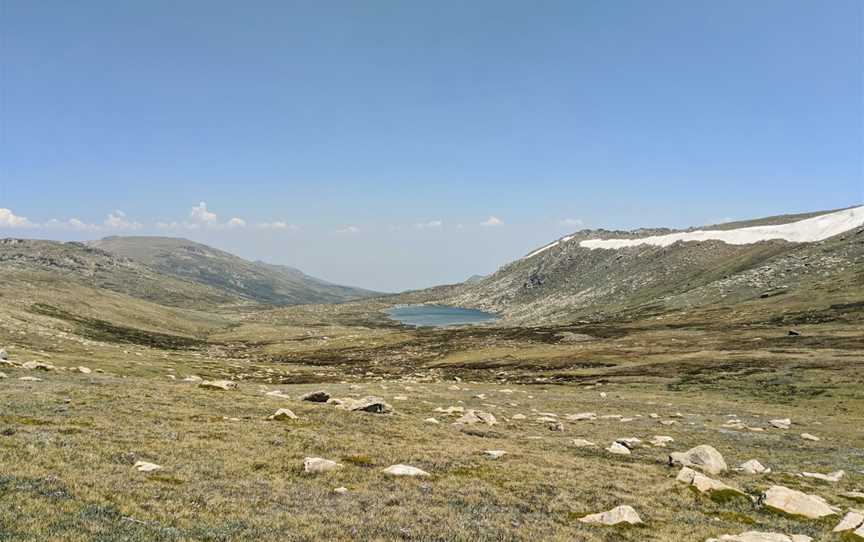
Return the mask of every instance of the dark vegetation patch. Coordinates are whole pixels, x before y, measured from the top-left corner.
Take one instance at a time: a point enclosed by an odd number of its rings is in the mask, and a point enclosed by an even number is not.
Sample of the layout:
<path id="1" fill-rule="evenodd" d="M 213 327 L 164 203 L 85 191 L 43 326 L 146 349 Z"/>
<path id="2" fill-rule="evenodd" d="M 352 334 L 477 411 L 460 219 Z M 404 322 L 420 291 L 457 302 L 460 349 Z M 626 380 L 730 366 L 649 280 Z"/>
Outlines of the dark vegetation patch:
<path id="1" fill-rule="evenodd" d="M 107 321 L 83 316 L 78 316 L 51 305 L 37 303 L 30 306 L 30 311 L 37 314 L 63 320 L 75 324 L 77 334 L 98 341 L 139 345 L 148 347 L 175 350 L 198 348 L 207 345 L 206 340 L 157 332 L 147 331 L 135 328 L 113 324 Z"/>

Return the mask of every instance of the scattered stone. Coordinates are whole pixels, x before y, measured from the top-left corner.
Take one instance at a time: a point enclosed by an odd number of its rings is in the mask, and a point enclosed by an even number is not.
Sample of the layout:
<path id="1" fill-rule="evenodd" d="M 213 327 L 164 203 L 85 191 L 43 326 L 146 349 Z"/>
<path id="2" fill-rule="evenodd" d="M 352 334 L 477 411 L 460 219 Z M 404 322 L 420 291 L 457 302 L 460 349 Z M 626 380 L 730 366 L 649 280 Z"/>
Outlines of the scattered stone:
<path id="1" fill-rule="evenodd" d="M 791 329 L 787 332 L 788 337 L 789 336 L 800 336 L 801 334 L 801 332 L 797 330 Z"/>
<path id="2" fill-rule="evenodd" d="M 515 414 L 510 418 L 513 420 L 523 420 L 527 419 L 527 416 L 523 415 L 525 414 L 518 413 L 516 414 Z"/>
<path id="3" fill-rule="evenodd" d="M 504 456 L 508 452 L 501 450 L 487 450 L 483 452 L 487 456 L 492 459 L 498 459 Z"/>
<path id="4" fill-rule="evenodd" d="M 800 435 L 803 439 L 807 440 L 817 442 L 821 440 L 820 438 L 811 434 L 807 433 L 803 433 Z"/>
<path id="5" fill-rule="evenodd" d="M 331 396 L 328 392 L 321 390 L 309 392 L 300 396 L 299 398 L 301 401 L 305 401 L 321 403 L 325 403 L 330 400 Z"/>
<path id="6" fill-rule="evenodd" d="M 630 437 L 628 438 L 622 438 L 616 439 L 616 442 L 623 445 L 629 449 L 632 450 L 639 444 L 642 442 L 641 439 L 634 437 Z"/>
<path id="7" fill-rule="evenodd" d="M 774 427 L 780 429 L 788 429 L 791 425 L 791 419 L 787 418 L 785 419 L 777 419 L 769 420 L 769 424 Z"/>
<path id="8" fill-rule="evenodd" d="M 336 406 L 342 410 L 353 411 L 361 411 L 379 414 L 393 413 L 393 407 L 385 402 L 383 398 L 375 396 L 368 396 L 360 399 L 352 399 L 348 398 L 339 400 L 340 401 Z"/>
<path id="9" fill-rule="evenodd" d="M 0 379 L 4 379 L 9 378 L 7 377 L 9 376 L 2 372 L 0 372 Z"/>
<path id="10" fill-rule="evenodd" d="M 566 416 L 565 418 L 569 421 L 588 421 L 595 420 L 597 417 L 596 413 L 590 412 L 581 412 L 583 413 L 578 413 Z"/>
<path id="11" fill-rule="evenodd" d="M 649 441 L 653 446 L 658 447 L 664 447 L 668 444 L 674 442 L 673 438 L 669 436 L 653 436 Z"/>
<path id="12" fill-rule="evenodd" d="M 290 399 L 290 396 L 286 394 L 279 390 L 274 390 L 270 391 L 265 394 L 266 396 L 278 398 L 283 399 Z"/>
<path id="13" fill-rule="evenodd" d="M 213 389 L 226 391 L 235 390 L 238 386 L 236 382 L 228 380 L 216 380 L 214 381 L 203 381 L 197 386 L 200 388 L 209 389 Z"/>
<path id="14" fill-rule="evenodd" d="M 160 470 L 163 468 L 162 466 L 152 463 L 144 461 L 138 461 L 132 466 L 140 472 L 146 472 L 144 473 Z"/>
<path id="15" fill-rule="evenodd" d="M 484 423 L 490 426 L 495 425 L 497 422 L 495 418 L 492 414 L 471 409 L 467 411 L 464 415 L 454 422 L 454 425 L 472 425 L 478 423 Z"/>
<path id="16" fill-rule="evenodd" d="M 33 361 L 29 361 L 22 364 L 21 367 L 25 369 L 32 370 L 40 370 L 49 371 L 57 369 L 53 364 Z"/>
<path id="17" fill-rule="evenodd" d="M 426 423 L 433 424 L 440 424 L 439 420 L 433 417 L 429 417 L 431 418 L 427 418 L 423 421 Z"/>
<path id="18" fill-rule="evenodd" d="M 614 442 L 608 447 L 606 449 L 608 452 L 621 455 L 630 455 L 631 453 L 629 448 L 616 441 Z"/>
<path id="19" fill-rule="evenodd" d="M 18 377 L 20 378 L 18 380 L 22 381 L 35 382 L 41 382 L 42 380 L 41 378 L 30 376 L 26 376 L 22 377 Z"/>
<path id="20" fill-rule="evenodd" d="M 332 491 L 336 494 L 341 495 L 345 495 L 349 494 L 349 490 L 345 487 L 337 487 Z"/>
<path id="21" fill-rule="evenodd" d="M 802 472 L 801 474 L 803 477 L 815 479 L 822 481 L 834 483 L 838 482 L 842 479 L 845 474 L 845 470 L 839 470 L 828 474 L 815 473 L 809 472 Z"/>
<path id="22" fill-rule="evenodd" d="M 705 542 L 811 542 L 812 538 L 805 535 L 787 535 L 779 533 L 750 531 L 736 535 L 723 535 L 719 538 L 709 538 Z"/>
<path id="23" fill-rule="evenodd" d="M 579 519 L 580 522 L 589 524 L 616 525 L 620 523 L 637 524 L 643 523 L 640 517 L 632 507 L 627 505 L 622 505 L 605 512 L 585 516 Z"/>
<path id="24" fill-rule="evenodd" d="M 564 426 L 562 422 L 556 420 L 556 421 L 551 422 L 547 423 L 547 428 L 551 431 L 559 432 L 563 432 L 565 430 Z"/>
<path id="25" fill-rule="evenodd" d="M 577 447 L 588 447 L 597 445 L 595 443 L 588 440 L 579 438 L 580 439 L 574 439 L 573 441 L 573 445 Z"/>
<path id="26" fill-rule="evenodd" d="M 854 491 L 846 492 L 838 494 L 842 497 L 852 500 L 860 502 L 864 502 L 864 492 Z"/>
<path id="27" fill-rule="evenodd" d="M 713 499 L 723 499 L 731 497 L 743 497 L 750 498 L 747 494 L 720 481 L 708 477 L 688 467 L 682 467 L 676 478 L 677 481 L 688 484 L 688 485 L 701 493 L 709 495 Z"/>
<path id="28" fill-rule="evenodd" d="M 75 369 L 80 373 L 85 374 L 91 374 L 92 370 L 89 368 L 85 366 L 79 366 Z"/>
<path id="29" fill-rule="evenodd" d="M 394 396 L 393 399 L 397 401 L 407 401 L 409 397 L 402 395 L 398 396 Z"/>
<path id="30" fill-rule="evenodd" d="M 669 455 L 669 464 L 686 466 L 698 468 L 707 473 L 716 475 L 726 471 L 728 468 L 724 459 L 720 453 L 714 448 L 708 445 L 700 445 L 682 453 L 678 452 L 674 452 Z"/>
<path id="31" fill-rule="evenodd" d="M 451 406 L 445 409 L 441 407 L 436 407 L 435 412 L 443 413 L 448 415 L 461 414 L 465 411 L 464 407 L 460 406 Z"/>
<path id="32" fill-rule="evenodd" d="M 6 360 L 8 359 L 8 355 L 6 350 L 4 349 L 0 349 L 0 360 Z"/>
<path id="33" fill-rule="evenodd" d="M 817 519 L 828 516 L 835 515 L 836 511 L 820 496 L 807 494 L 781 486 L 772 486 L 763 496 L 762 500 L 764 507 L 793 516 L 801 516 L 811 519 Z"/>
<path id="34" fill-rule="evenodd" d="M 342 468 L 342 465 L 334 461 L 322 458 L 314 457 L 305 457 L 303 464 L 304 472 L 316 474 L 319 473 L 324 473 Z"/>
<path id="35" fill-rule="evenodd" d="M 282 421 L 289 420 L 295 420 L 299 417 L 289 409 L 284 408 L 280 408 L 272 415 L 268 416 L 268 420 Z"/>
<path id="36" fill-rule="evenodd" d="M 771 472 L 771 469 L 764 466 L 759 461 L 755 459 L 751 459 L 743 463 L 739 466 L 738 470 L 747 474 L 767 474 Z"/>
<path id="37" fill-rule="evenodd" d="M 199 382 L 203 381 L 202 377 L 201 377 L 197 375 L 190 375 L 182 379 L 183 382 Z"/>
<path id="38" fill-rule="evenodd" d="M 382 472 L 389 475 L 396 476 L 408 476 L 412 477 L 423 476 L 429 476 L 429 473 L 418 468 L 412 466 L 400 464 L 396 464 L 384 469 Z"/>

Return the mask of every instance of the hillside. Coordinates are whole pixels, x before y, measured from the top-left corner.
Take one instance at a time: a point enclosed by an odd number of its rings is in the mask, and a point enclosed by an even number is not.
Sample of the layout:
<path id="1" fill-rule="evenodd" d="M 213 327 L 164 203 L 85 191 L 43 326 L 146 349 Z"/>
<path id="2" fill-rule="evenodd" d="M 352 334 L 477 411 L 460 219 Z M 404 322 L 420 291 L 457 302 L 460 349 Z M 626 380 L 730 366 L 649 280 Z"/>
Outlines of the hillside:
<path id="1" fill-rule="evenodd" d="M 165 275 L 197 283 L 249 301 L 275 305 L 290 305 L 314 303 L 334 303 L 380 295 L 376 292 L 334 284 L 309 276 L 294 268 L 257 262 L 251 262 L 226 252 L 181 238 L 159 237 L 115 237 L 89 242 L 89 246 L 101 249 L 148 266 Z"/>
<path id="2" fill-rule="evenodd" d="M 606 318 L 641 311 L 659 314 L 664 312 L 718 304 L 729 305 L 766 296 L 785 295 L 813 284 L 837 279 L 848 282 L 851 295 L 864 298 L 864 278 L 859 274 L 864 264 L 864 206 L 839 211 L 775 217 L 689 230 L 649 229 L 629 231 L 583 230 L 555 241 L 506 266 L 482 281 L 464 285 L 438 301 L 497 312 L 512 322 L 532 323 Z M 794 242 L 786 239 L 819 239 L 815 241 Z"/>

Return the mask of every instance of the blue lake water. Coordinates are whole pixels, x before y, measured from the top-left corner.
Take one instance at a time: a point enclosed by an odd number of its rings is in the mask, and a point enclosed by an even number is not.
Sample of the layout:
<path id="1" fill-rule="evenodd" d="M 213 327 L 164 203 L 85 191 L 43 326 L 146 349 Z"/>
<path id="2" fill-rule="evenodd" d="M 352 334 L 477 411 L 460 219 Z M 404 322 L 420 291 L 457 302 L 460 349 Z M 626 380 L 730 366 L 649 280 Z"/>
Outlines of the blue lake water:
<path id="1" fill-rule="evenodd" d="M 438 305 L 409 305 L 393 307 L 386 312 L 393 319 L 407 325 L 439 327 L 443 326 L 473 324 L 489 322 L 499 319 L 496 315 L 478 310 Z"/>

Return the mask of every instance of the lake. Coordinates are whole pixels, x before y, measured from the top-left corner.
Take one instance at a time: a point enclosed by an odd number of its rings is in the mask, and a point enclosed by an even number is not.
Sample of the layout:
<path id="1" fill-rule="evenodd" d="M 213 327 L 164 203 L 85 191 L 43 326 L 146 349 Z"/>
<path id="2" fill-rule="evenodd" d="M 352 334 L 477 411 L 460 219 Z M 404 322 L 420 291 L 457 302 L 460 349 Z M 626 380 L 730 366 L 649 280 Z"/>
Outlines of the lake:
<path id="1" fill-rule="evenodd" d="M 393 307 L 386 312 L 391 318 L 403 324 L 417 326 L 431 326 L 438 327 L 456 325 L 472 324 L 489 322 L 499 319 L 496 315 L 478 310 L 439 305 L 408 305 Z"/>

